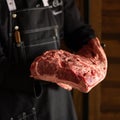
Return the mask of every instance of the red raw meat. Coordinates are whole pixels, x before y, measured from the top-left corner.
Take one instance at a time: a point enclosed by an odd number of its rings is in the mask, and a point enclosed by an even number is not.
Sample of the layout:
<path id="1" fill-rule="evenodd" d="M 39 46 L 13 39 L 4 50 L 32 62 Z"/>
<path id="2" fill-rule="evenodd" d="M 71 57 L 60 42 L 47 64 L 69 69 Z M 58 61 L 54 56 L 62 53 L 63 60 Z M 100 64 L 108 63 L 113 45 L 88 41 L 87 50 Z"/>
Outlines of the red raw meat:
<path id="1" fill-rule="evenodd" d="M 64 88 L 70 90 L 73 88 L 85 93 L 89 92 L 92 88 L 102 81 L 105 77 L 107 72 L 107 60 L 106 55 L 103 49 L 100 44 L 100 42 L 97 37 L 96 39 L 90 40 L 88 44 L 83 46 L 83 48 L 78 51 L 77 54 L 75 54 L 68 52 L 64 50 L 51 50 L 46 52 L 42 55 L 37 57 L 33 62 L 31 65 L 30 69 L 31 73 L 31 77 L 32 77 L 39 80 L 43 80 L 55 83 Z"/>

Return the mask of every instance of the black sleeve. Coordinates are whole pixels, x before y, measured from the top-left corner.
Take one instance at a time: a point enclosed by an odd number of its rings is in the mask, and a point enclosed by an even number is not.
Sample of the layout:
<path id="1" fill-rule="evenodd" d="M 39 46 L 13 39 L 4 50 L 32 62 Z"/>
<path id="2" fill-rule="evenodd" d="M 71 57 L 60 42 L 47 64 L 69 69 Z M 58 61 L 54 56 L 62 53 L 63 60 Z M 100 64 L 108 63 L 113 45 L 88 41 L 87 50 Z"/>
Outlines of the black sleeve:
<path id="1" fill-rule="evenodd" d="M 65 42 L 68 48 L 72 49 L 72 50 L 76 51 L 82 47 L 82 45 L 86 44 L 88 41 L 95 37 L 95 33 L 91 26 L 87 24 L 85 24 L 83 20 L 81 18 L 80 13 L 78 9 L 74 0 L 66 0 L 64 4 L 64 9 L 65 7 L 64 12 L 64 34 Z"/>

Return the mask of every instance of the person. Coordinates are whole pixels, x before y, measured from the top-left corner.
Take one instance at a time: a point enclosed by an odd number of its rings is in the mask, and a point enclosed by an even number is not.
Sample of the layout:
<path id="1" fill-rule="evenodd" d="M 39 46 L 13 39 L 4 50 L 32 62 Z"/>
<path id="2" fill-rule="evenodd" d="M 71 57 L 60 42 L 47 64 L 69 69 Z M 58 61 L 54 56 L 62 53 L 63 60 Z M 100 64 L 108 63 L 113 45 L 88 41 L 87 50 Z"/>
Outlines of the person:
<path id="1" fill-rule="evenodd" d="M 0 120 L 77 120 L 77 118 L 72 99 L 71 91 L 66 90 L 57 85 L 53 83 L 35 80 L 30 77 L 30 66 L 32 62 L 35 58 L 43 53 L 48 50 L 61 48 L 61 41 L 63 41 L 69 50 L 77 52 L 85 43 L 86 45 L 89 40 L 92 40 L 96 37 L 95 32 L 91 26 L 84 23 L 74 0 L 1 0 L 0 3 Z"/>

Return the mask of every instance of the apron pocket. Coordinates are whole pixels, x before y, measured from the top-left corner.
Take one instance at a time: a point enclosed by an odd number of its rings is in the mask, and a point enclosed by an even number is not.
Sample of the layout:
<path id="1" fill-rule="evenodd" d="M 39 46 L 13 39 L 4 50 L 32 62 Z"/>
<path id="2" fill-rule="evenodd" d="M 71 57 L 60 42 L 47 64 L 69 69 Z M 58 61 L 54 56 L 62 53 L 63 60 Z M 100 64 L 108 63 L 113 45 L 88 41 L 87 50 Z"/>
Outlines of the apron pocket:
<path id="1" fill-rule="evenodd" d="M 44 52 L 48 50 L 55 49 L 59 49 L 58 45 L 59 46 L 58 38 L 56 32 L 57 27 L 56 26 L 52 26 L 52 27 L 41 28 L 39 29 L 23 31 L 23 34 L 21 36 L 22 40 L 24 43 L 24 45 L 26 56 L 27 61 L 31 61 L 30 62 L 34 60 L 36 57 L 40 55 Z"/>

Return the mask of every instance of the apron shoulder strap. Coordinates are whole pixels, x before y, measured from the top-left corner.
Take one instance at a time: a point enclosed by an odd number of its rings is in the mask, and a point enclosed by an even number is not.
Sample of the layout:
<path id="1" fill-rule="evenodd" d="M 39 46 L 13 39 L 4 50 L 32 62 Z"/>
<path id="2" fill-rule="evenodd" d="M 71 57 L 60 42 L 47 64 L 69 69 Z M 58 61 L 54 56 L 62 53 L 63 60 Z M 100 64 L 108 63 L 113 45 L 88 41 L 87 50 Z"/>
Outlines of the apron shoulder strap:
<path id="1" fill-rule="evenodd" d="M 8 7 L 9 11 L 13 11 L 16 10 L 16 5 L 14 0 L 6 0 Z"/>

